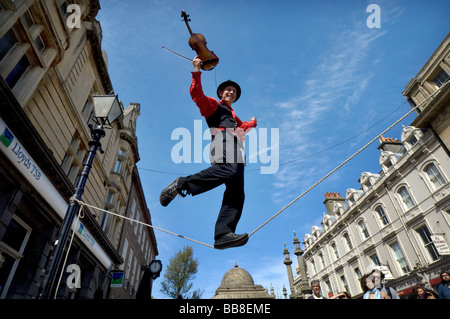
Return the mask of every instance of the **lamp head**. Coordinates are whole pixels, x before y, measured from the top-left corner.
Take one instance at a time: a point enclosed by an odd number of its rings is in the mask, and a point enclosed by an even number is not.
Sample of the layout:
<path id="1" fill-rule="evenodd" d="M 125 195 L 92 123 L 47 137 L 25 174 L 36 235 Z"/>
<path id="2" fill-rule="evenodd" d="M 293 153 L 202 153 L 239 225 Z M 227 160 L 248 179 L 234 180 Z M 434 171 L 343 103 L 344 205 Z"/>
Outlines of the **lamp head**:
<path id="1" fill-rule="evenodd" d="M 118 94 L 107 94 L 105 95 L 94 95 L 92 96 L 94 107 L 94 120 L 96 124 L 107 125 L 111 126 L 113 122 L 119 118 L 123 114 L 123 110 L 121 104 L 118 99 Z"/>

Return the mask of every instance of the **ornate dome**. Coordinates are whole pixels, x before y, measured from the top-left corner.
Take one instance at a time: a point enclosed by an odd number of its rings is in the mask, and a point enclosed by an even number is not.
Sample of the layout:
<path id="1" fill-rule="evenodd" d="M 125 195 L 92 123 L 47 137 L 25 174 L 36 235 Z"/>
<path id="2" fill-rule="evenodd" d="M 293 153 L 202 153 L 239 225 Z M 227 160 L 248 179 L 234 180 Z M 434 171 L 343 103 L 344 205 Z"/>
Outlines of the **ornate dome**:
<path id="1" fill-rule="evenodd" d="M 221 284 L 216 291 L 212 299 L 272 299 L 276 297 L 273 295 L 269 295 L 267 290 L 260 285 L 255 285 L 252 277 L 247 271 L 243 269 L 238 267 L 237 262 L 234 267 L 225 273 L 222 279 Z"/>
<path id="2" fill-rule="evenodd" d="M 222 280 L 221 285 L 222 288 L 240 287 L 249 285 L 252 286 L 254 285 L 254 281 L 252 277 L 247 271 L 243 269 L 238 267 L 237 262 L 234 267 L 225 273 Z"/>

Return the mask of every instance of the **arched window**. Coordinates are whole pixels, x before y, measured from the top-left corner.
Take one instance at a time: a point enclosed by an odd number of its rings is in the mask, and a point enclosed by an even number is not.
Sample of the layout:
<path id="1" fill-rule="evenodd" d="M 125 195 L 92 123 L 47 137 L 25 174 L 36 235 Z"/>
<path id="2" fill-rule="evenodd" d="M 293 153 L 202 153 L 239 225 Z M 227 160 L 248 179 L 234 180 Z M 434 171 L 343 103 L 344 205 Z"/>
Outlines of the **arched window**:
<path id="1" fill-rule="evenodd" d="M 386 213 L 384 209 L 381 205 L 380 205 L 376 207 L 375 210 L 376 211 L 381 222 L 384 226 L 388 224 L 389 222 L 388 218 L 387 217 Z"/>
<path id="2" fill-rule="evenodd" d="M 312 258 L 311 260 L 310 264 L 311 262 L 311 266 L 313 273 L 313 275 L 317 273 L 317 271 L 314 260 Z"/>
<path id="3" fill-rule="evenodd" d="M 414 206 L 414 202 L 409 192 L 405 186 L 403 186 L 397 190 L 405 209 L 409 209 L 413 207 Z"/>
<path id="4" fill-rule="evenodd" d="M 340 258 L 336 243 L 332 243 L 331 246 L 333 250 L 336 260 L 338 260 Z"/>
<path id="5" fill-rule="evenodd" d="M 321 251 L 319 254 L 320 255 L 318 255 L 321 262 L 322 269 L 324 269 L 326 266 L 323 254 L 322 253 Z"/>
<path id="6" fill-rule="evenodd" d="M 350 237 L 348 233 L 345 233 L 343 236 L 343 237 L 345 240 L 348 250 L 352 250 L 353 248 L 352 243 Z"/>
<path id="7" fill-rule="evenodd" d="M 439 188 L 445 184 L 445 181 L 443 177 L 438 169 L 435 164 L 431 163 L 432 164 L 427 165 L 424 170 L 426 173 L 433 188 L 433 190 L 435 190 Z"/>
<path id="8" fill-rule="evenodd" d="M 370 236 L 367 228 L 363 220 L 361 220 L 358 224 L 364 237 L 365 238 L 369 238 Z"/>

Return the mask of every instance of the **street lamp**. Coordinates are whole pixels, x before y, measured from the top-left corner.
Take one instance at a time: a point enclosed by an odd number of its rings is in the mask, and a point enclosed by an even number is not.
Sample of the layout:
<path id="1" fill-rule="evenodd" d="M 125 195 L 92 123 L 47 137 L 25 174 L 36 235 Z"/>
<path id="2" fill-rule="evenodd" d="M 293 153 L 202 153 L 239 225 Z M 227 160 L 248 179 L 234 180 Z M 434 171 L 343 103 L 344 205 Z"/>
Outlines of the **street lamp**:
<path id="1" fill-rule="evenodd" d="M 66 213 L 62 223 L 56 246 L 51 258 L 49 267 L 40 298 L 46 299 L 50 298 L 51 293 L 54 291 L 56 298 L 56 286 L 58 279 L 58 273 L 62 272 L 61 264 L 64 251 L 66 248 L 73 222 L 79 208 L 77 200 L 81 200 L 88 177 L 97 151 L 103 152 L 100 141 L 106 134 L 103 125 L 110 125 L 122 115 L 123 110 L 116 94 L 110 94 L 106 95 L 93 95 L 93 121 L 95 125 L 89 124 L 90 131 L 92 140 L 88 144 L 90 148 L 86 159 L 83 165 L 83 169 L 76 182 L 75 187 L 75 191 L 71 199 Z"/>

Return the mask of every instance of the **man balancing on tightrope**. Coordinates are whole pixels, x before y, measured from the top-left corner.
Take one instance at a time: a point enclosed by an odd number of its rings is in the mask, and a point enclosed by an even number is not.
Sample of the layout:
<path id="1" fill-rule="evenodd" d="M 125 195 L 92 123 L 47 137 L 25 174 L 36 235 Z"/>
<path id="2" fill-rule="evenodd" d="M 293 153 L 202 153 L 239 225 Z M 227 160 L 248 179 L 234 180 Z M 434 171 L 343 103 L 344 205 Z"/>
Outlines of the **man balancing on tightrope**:
<path id="1" fill-rule="evenodd" d="M 201 60 L 197 57 L 193 60 L 194 70 L 192 74 L 192 83 L 190 89 L 190 93 L 193 100 L 199 108 L 202 116 L 204 116 L 211 131 L 212 137 L 210 156 L 212 166 L 193 175 L 177 178 L 160 193 L 160 202 L 162 206 L 166 206 L 178 195 L 184 197 L 189 194 L 193 196 L 203 193 L 223 184 L 226 186 L 220 211 L 215 225 L 214 248 L 223 249 L 245 245 L 248 240 L 248 234 L 239 235 L 235 234 L 236 227 L 242 213 L 245 196 L 244 189 L 244 161 L 241 151 L 245 137 L 245 133 L 257 125 L 257 120 L 254 116 L 249 122 L 242 122 L 236 115 L 231 105 L 239 99 L 241 90 L 238 84 L 229 80 L 220 84 L 217 89 L 217 95 L 220 99 L 219 103 L 215 98 L 205 96 L 202 89 L 200 68 Z"/>

